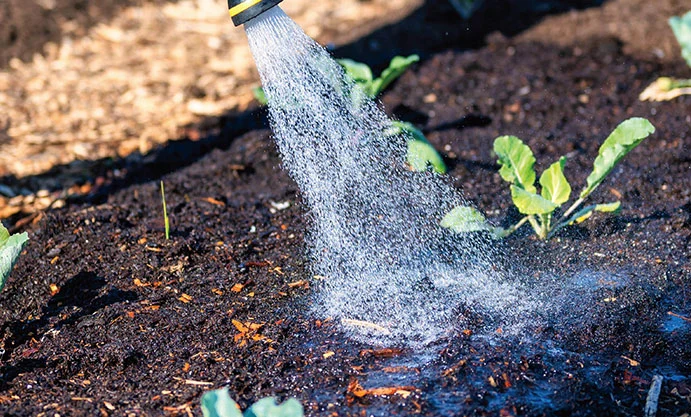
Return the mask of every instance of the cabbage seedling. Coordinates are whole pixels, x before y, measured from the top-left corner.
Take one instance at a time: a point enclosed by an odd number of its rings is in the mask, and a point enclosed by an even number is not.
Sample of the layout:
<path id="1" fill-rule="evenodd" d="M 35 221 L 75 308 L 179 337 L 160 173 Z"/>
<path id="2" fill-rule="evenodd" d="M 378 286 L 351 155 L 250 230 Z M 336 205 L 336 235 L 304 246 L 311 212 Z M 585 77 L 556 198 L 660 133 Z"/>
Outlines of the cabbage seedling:
<path id="1" fill-rule="evenodd" d="M 390 62 L 388 67 L 376 79 L 369 65 L 349 59 L 341 59 L 337 62 L 342 66 L 346 73 L 354 82 L 354 88 L 349 93 L 350 98 L 357 108 L 365 99 L 376 99 L 389 85 L 403 74 L 410 66 L 419 61 L 419 55 L 411 55 L 406 57 L 396 56 Z M 407 143 L 407 154 L 406 159 L 408 164 L 413 171 L 425 171 L 430 165 L 435 173 L 444 174 L 447 169 L 442 158 L 425 137 L 423 133 L 411 123 L 398 121 L 392 121 L 391 126 L 386 129 L 385 134 L 393 136 L 403 134 L 410 138 Z M 268 100 L 262 87 L 257 87 L 252 90 L 255 98 L 261 105 L 266 105 Z"/>
<path id="2" fill-rule="evenodd" d="M 663 101 L 671 100 L 682 95 L 691 95 L 691 79 L 677 79 L 669 77 L 660 77 L 642 92 L 639 96 L 640 100 Z M 675 16 L 669 19 L 669 23 L 681 48 L 682 56 L 691 68 L 691 10 L 681 17 Z"/>
<path id="3" fill-rule="evenodd" d="M 655 128 L 646 118 L 631 118 L 621 123 L 609 136 L 601 146 L 593 166 L 593 170 L 586 180 L 586 184 L 575 201 L 559 217 L 555 217 L 555 212 L 570 199 L 572 189 L 563 172 L 566 160 L 563 156 L 543 172 L 539 179 L 541 189 L 539 195 L 535 184 L 536 176 L 534 169 L 535 158 L 530 148 L 515 136 L 501 136 L 494 141 L 494 151 L 498 157 L 499 175 L 510 184 L 512 201 L 520 213 L 524 215 L 518 223 L 506 229 L 490 226 L 480 212 L 473 208 L 465 206 L 456 207 L 444 216 L 440 225 L 459 233 L 483 230 L 489 231 L 498 237 L 508 236 L 526 223 L 530 224 L 540 239 L 547 240 L 564 227 L 584 221 L 595 212 L 617 212 L 620 208 L 620 201 L 582 206 L 587 199 L 621 160 L 644 139 L 654 132 Z"/>
<path id="4" fill-rule="evenodd" d="M 204 417 L 304 417 L 304 411 L 302 406 L 296 399 L 290 398 L 278 406 L 274 397 L 263 398 L 255 403 L 242 413 L 238 404 L 231 399 L 227 387 L 207 392 L 202 396 L 201 403 L 202 412 Z"/>
<path id="5" fill-rule="evenodd" d="M 19 257 L 24 247 L 28 241 L 28 234 L 25 232 L 18 234 L 10 235 L 9 231 L 0 222 L 0 291 L 3 289 L 9 276 Z"/>
<path id="6" fill-rule="evenodd" d="M 371 69 L 368 65 L 349 59 L 341 59 L 337 61 L 343 68 L 348 76 L 355 82 L 355 86 L 365 95 L 371 99 L 378 97 L 389 85 L 399 77 L 413 64 L 419 61 L 419 55 L 411 55 L 407 57 L 395 56 L 390 62 L 388 67 L 381 73 L 379 77 L 374 78 Z M 260 104 L 264 105 L 268 104 L 268 100 L 262 87 L 257 87 L 252 90 L 255 98 Z"/>

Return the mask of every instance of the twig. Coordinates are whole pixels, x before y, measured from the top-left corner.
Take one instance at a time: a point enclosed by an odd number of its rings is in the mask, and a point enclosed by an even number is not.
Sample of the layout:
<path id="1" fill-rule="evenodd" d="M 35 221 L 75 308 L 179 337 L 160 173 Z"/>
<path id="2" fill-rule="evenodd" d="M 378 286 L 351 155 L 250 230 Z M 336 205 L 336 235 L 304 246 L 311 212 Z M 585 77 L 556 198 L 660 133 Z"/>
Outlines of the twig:
<path id="1" fill-rule="evenodd" d="M 659 396 L 663 379 L 662 375 L 655 375 L 652 380 L 651 386 L 647 396 L 645 407 L 644 409 L 645 417 L 655 417 L 657 412 Z"/>
<path id="2" fill-rule="evenodd" d="M 179 381 L 183 382 L 188 385 L 203 386 L 207 386 L 214 385 L 214 383 L 213 382 L 201 381 L 179 378 L 180 377 L 173 377 L 173 379 Z"/>
<path id="3" fill-rule="evenodd" d="M 674 313 L 670 311 L 667 314 L 674 317 L 679 318 L 685 321 L 690 322 L 691 322 L 691 318 L 685 317 L 678 314 Z"/>

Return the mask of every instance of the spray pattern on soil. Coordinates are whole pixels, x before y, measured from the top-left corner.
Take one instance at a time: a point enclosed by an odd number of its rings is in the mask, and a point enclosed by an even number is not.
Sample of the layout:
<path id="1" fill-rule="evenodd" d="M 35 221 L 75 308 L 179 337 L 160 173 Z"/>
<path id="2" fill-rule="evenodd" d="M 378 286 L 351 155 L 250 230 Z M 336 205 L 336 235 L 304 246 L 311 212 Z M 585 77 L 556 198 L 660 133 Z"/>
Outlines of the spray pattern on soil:
<path id="1" fill-rule="evenodd" d="M 335 318 L 351 329 L 354 336 L 371 341 L 425 344 L 437 339 L 450 329 L 468 325 L 469 319 L 479 317 L 492 328 L 501 326 L 508 331 L 520 331 L 537 305 L 508 280 L 506 275 L 493 261 L 492 245 L 477 235 L 454 236 L 437 224 L 443 215 L 463 200 L 445 178 L 435 174 L 410 172 L 405 163 L 407 136 L 387 133 L 392 123 L 378 104 L 366 98 L 324 48 L 311 39 L 277 6 L 245 24 L 249 41 L 269 103 L 270 120 L 285 167 L 299 186 L 309 211 L 311 227 L 307 242 L 315 276 L 319 282 L 315 305 L 318 314 Z"/>

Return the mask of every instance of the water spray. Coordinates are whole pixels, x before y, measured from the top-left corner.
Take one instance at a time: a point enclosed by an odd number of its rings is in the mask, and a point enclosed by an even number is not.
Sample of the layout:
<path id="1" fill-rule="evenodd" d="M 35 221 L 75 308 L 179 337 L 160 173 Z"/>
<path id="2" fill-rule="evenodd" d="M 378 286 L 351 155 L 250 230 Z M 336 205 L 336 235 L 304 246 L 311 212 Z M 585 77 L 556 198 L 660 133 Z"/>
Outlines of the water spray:
<path id="1" fill-rule="evenodd" d="M 311 274 L 315 276 L 312 309 L 318 317 L 331 317 L 356 338 L 372 343 L 424 346 L 455 330 L 467 328 L 474 317 L 480 316 L 492 332 L 500 326 L 507 333 L 514 327 L 519 330 L 533 305 L 507 281 L 500 267 L 493 262 L 493 247 L 480 235 L 453 235 L 438 225 L 443 215 L 464 201 L 447 177 L 428 172 L 412 172 L 405 163 L 409 136 L 389 133 L 391 120 L 376 101 L 352 99 L 359 94 L 353 81 L 323 47 L 312 39 L 276 5 L 281 0 L 249 0 L 235 4 L 231 1 L 230 13 L 235 24 L 244 26 L 268 102 L 269 119 L 284 167 L 299 187 L 309 223 L 305 241 Z"/>
<path id="2" fill-rule="evenodd" d="M 235 26 L 239 26 L 254 18 L 279 4 L 283 0 L 228 0 L 229 13 Z"/>

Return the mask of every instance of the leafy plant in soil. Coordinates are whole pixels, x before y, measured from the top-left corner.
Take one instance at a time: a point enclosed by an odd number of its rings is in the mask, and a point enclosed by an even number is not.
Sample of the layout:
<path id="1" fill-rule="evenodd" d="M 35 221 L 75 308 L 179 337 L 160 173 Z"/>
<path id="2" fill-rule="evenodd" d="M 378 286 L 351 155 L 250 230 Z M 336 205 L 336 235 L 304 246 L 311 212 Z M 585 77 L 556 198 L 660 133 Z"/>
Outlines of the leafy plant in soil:
<path id="1" fill-rule="evenodd" d="M 526 223 L 530 224 L 540 239 L 547 240 L 564 227 L 587 220 L 594 212 L 617 212 L 621 205 L 620 201 L 601 204 L 593 204 L 581 208 L 582 205 L 621 160 L 656 129 L 646 118 L 631 118 L 621 123 L 602 144 L 593 165 L 593 170 L 587 178 L 585 186 L 574 203 L 560 217 L 555 217 L 555 212 L 568 201 L 571 195 L 571 187 L 563 172 L 567 157 L 562 157 L 543 172 L 539 179 L 541 189 L 539 195 L 535 186 L 536 174 L 534 170 L 535 158 L 530 148 L 515 136 L 501 136 L 494 140 L 494 151 L 498 157 L 500 177 L 509 183 L 513 204 L 524 217 L 514 225 L 506 229 L 489 225 L 483 215 L 476 209 L 466 206 L 458 206 L 445 215 L 440 224 L 444 227 L 458 233 L 484 230 L 489 231 L 498 237 L 508 236 Z"/>
<path id="2" fill-rule="evenodd" d="M 0 292 L 4 287 L 6 282 L 24 247 L 28 241 L 28 234 L 25 232 L 18 234 L 10 235 L 9 231 L 0 222 Z"/>
<path id="3" fill-rule="evenodd" d="M 304 413 L 302 405 L 295 399 L 291 398 L 278 405 L 274 397 L 263 398 L 255 403 L 242 413 L 238 404 L 232 400 L 227 387 L 220 389 L 207 392 L 202 396 L 201 403 L 202 412 L 204 417 L 303 417 Z"/>
<path id="4" fill-rule="evenodd" d="M 691 94 L 691 79 L 677 79 L 669 77 L 660 77 L 642 92 L 640 96 L 640 100 L 663 101 L 670 100 L 683 95 Z M 681 17 L 675 16 L 669 19 L 669 23 L 681 48 L 682 56 L 691 68 L 691 10 Z"/>
<path id="5" fill-rule="evenodd" d="M 411 55 L 407 57 L 395 56 L 390 62 L 388 67 L 376 79 L 369 65 L 349 59 L 341 59 L 337 61 L 355 83 L 355 89 L 348 95 L 357 108 L 365 99 L 375 99 L 394 81 L 399 77 L 413 64 L 419 61 L 419 56 Z M 390 126 L 385 130 L 385 134 L 392 136 L 404 134 L 409 138 L 406 159 L 409 166 L 415 171 L 425 171 L 429 165 L 436 172 L 441 174 L 446 173 L 447 169 L 443 160 L 421 131 L 409 122 L 397 121 L 392 121 Z M 268 100 L 262 87 L 256 87 L 253 92 L 255 98 L 261 105 L 266 105 Z"/>

